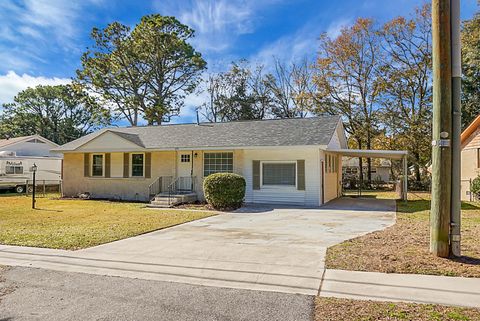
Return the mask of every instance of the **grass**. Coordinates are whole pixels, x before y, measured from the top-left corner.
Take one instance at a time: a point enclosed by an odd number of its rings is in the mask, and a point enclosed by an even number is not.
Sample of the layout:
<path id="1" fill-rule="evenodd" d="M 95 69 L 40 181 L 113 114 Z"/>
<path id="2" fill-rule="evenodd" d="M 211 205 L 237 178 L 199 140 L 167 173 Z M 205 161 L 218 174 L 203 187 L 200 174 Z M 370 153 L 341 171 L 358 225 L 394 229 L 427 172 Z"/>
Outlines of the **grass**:
<path id="1" fill-rule="evenodd" d="M 401 303 L 383 302 L 330 298 L 317 297 L 315 303 L 315 321 L 334 321 L 338 320 L 349 321 L 400 320 L 441 321 L 452 321 L 456 320 L 471 321 L 476 321 L 480 320 L 480 310 L 472 308 L 464 308 L 425 304 Z"/>
<path id="2" fill-rule="evenodd" d="M 13 194 L 1 194 L 0 199 L 0 244 L 40 247 L 74 250 L 93 246 L 180 224 L 214 215 L 212 212 L 207 212 L 183 210 L 158 210 L 146 209 L 144 204 L 136 203 L 127 203 L 92 200 L 65 200 L 46 197 L 37 199 L 36 209 L 31 209 L 31 199 L 26 197 Z"/>
<path id="3" fill-rule="evenodd" d="M 480 234 L 480 208 L 479 204 L 467 202 L 462 203 L 462 257 L 447 259 L 439 258 L 429 253 L 429 229 L 430 195 L 426 193 L 409 193 L 409 202 L 397 201 L 397 220 L 395 225 L 384 230 L 368 234 L 342 243 L 329 248 L 327 252 L 326 264 L 327 268 L 349 270 L 369 271 L 393 273 L 408 273 L 472 277 L 480 277 L 480 244 L 477 239 Z M 366 196 L 381 198 L 394 198 L 395 194 L 386 192 L 366 192 Z"/>

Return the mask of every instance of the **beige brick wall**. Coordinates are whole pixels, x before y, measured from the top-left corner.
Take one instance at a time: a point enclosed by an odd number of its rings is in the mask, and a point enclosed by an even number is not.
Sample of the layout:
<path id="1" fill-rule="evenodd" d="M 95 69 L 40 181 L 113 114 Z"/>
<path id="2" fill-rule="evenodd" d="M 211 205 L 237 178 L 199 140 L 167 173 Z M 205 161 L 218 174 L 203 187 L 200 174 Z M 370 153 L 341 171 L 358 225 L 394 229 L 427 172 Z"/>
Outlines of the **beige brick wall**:
<path id="1" fill-rule="evenodd" d="M 152 152 L 151 171 L 151 178 L 128 178 L 118 177 L 106 178 L 84 177 L 84 153 L 67 153 L 64 155 L 63 176 L 63 194 L 68 197 L 72 197 L 84 192 L 89 192 L 93 198 L 109 198 L 131 200 L 148 201 L 148 187 L 158 176 L 173 176 L 175 168 L 175 152 Z M 123 160 L 112 153 L 111 173 L 123 173 Z"/>
<path id="2" fill-rule="evenodd" d="M 123 178 L 123 153 L 111 153 L 111 178 L 84 177 L 84 153 L 66 153 L 64 156 L 63 194 L 68 197 L 74 197 L 83 192 L 89 192 L 93 198 L 108 198 L 128 200 L 148 201 L 148 186 L 157 178 L 161 176 L 175 176 L 177 160 L 181 152 L 170 151 L 168 152 L 152 152 L 151 169 L 151 178 Z M 194 151 L 198 156 L 193 158 L 194 176 L 196 177 L 196 181 L 199 199 L 203 201 L 203 154 L 208 151 Z M 243 150 L 234 150 L 234 172 L 243 176 Z M 222 152 L 220 151 L 211 151 L 212 152 Z"/>

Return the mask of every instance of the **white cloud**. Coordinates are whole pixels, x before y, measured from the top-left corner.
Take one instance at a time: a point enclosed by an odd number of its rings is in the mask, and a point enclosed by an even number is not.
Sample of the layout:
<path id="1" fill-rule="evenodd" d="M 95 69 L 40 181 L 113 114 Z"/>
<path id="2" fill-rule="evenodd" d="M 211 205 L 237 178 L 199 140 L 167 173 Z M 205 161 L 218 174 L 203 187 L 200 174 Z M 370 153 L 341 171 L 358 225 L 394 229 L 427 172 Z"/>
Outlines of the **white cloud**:
<path id="1" fill-rule="evenodd" d="M 318 39 L 322 32 L 326 32 L 330 37 L 337 37 L 341 29 L 351 23 L 350 19 L 341 18 L 331 23 L 325 31 L 323 24 L 314 20 L 306 22 L 304 26 L 293 33 L 283 36 L 262 48 L 256 53 L 251 56 L 249 60 L 252 62 L 263 64 L 267 70 L 271 70 L 275 59 L 288 63 L 307 58 L 307 59 L 315 57 L 318 50 Z"/>
<path id="2" fill-rule="evenodd" d="M 54 85 L 65 84 L 70 83 L 71 80 L 67 78 L 59 78 L 55 77 L 51 78 L 45 77 L 35 77 L 27 74 L 17 75 L 14 71 L 10 71 L 4 75 L 0 75 L 0 104 L 12 102 L 15 95 L 19 92 L 29 87 L 34 87 L 38 85 Z"/>
<path id="3" fill-rule="evenodd" d="M 180 2 L 167 2 L 162 0 L 154 3 L 155 8 L 159 10 L 164 14 L 173 15 L 177 17 L 183 23 L 193 28 L 196 32 L 196 36 L 193 41 L 196 47 L 202 52 L 222 52 L 231 47 L 239 36 L 254 32 L 256 25 L 261 22 L 261 16 L 258 14 L 261 9 L 270 4 L 280 1 L 281 0 L 193 0 Z"/>
<path id="4" fill-rule="evenodd" d="M 335 38 L 339 36 L 342 29 L 352 24 L 352 19 L 341 18 L 332 22 L 329 26 L 326 32 L 327 36 L 331 38 Z"/>
<path id="5" fill-rule="evenodd" d="M 40 57 L 42 52 L 57 46 L 59 50 L 66 51 L 77 50 L 77 36 L 81 30 L 80 21 L 85 18 L 85 10 L 92 5 L 97 4 L 98 0 L 67 1 L 63 0 L 23 0 L 19 1 L 0 1 L 0 20 L 2 24 L 0 28 L 0 36 L 2 41 L 0 48 L 4 65 L 11 69 L 27 69 L 35 67 L 31 52 Z"/>

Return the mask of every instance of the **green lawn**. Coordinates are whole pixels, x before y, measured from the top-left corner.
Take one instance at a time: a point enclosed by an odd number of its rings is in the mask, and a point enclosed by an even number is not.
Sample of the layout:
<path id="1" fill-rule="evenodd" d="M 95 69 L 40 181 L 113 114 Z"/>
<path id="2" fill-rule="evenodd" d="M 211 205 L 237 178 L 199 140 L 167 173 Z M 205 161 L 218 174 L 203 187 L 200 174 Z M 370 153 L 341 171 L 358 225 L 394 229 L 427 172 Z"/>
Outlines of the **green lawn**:
<path id="1" fill-rule="evenodd" d="M 74 250 L 93 246 L 180 224 L 214 215 L 214 212 L 206 212 L 183 210 L 155 209 L 146 209 L 145 204 L 86 200 L 68 200 L 54 199 L 46 197 L 37 199 L 36 210 L 31 209 L 31 198 L 10 194 L 2 194 L 0 198 L 0 244 L 53 248 Z"/>
<path id="2" fill-rule="evenodd" d="M 327 250 L 326 267 L 334 269 L 370 271 L 393 273 L 410 273 L 473 277 L 480 277 L 480 244 L 478 240 L 480 233 L 480 203 L 462 202 L 462 257 L 449 259 L 439 258 L 429 253 L 429 229 L 430 197 L 429 193 L 419 193 L 411 192 L 407 203 L 403 201 L 397 201 L 397 220 L 395 225 L 384 230 L 368 234 L 331 247 Z M 387 192 L 365 192 L 364 195 L 368 197 L 387 198 L 394 198 L 396 194 Z"/>

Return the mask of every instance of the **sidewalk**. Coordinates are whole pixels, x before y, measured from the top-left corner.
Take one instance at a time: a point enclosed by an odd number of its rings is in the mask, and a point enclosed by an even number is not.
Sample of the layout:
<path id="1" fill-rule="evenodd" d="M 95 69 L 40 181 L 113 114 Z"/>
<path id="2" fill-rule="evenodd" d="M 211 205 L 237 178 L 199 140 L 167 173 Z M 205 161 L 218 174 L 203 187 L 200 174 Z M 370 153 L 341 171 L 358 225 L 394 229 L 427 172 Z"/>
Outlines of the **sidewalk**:
<path id="1" fill-rule="evenodd" d="M 0 245 L 0 265 L 21 266 L 68 272 L 74 272 L 173 282 L 230 288 L 236 288 L 308 295 L 318 294 L 323 297 L 333 297 L 363 300 L 415 302 L 480 308 L 480 278 L 469 278 L 408 274 L 391 274 L 372 272 L 346 271 L 342 270 L 317 269 L 315 273 L 305 273 L 310 271 L 299 271 L 295 274 L 287 273 L 272 273 L 272 266 L 267 265 L 254 267 L 250 265 L 230 266 L 226 269 L 210 268 L 206 265 L 196 266 L 193 261 L 184 262 L 177 258 L 174 266 L 163 258 L 150 262 L 144 257 L 126 261 L 92 255 L 86 255 L 85 251 L 72 251 Z"/>
<path id="2" fill-rule="evenodd" d="M 365 300 L 388 301 L 397 301 L 438 304 L 480 308 L 480 278 L 471 278 L 406 274 L 391 274 L 372 272 L 346 271 L 340 270 L 327 270 L 325 272 L 320 291 L 320 296 L 325 297 L 333 297 Z"/>

